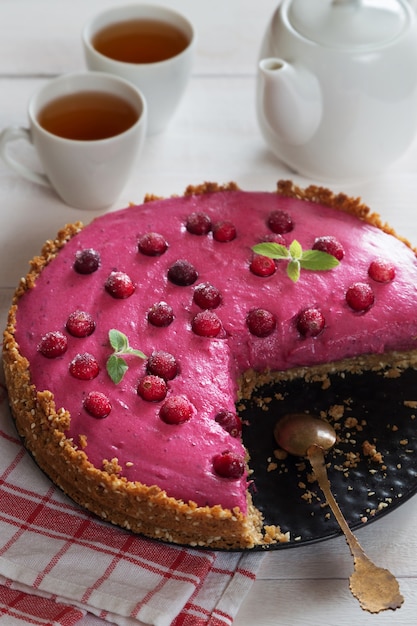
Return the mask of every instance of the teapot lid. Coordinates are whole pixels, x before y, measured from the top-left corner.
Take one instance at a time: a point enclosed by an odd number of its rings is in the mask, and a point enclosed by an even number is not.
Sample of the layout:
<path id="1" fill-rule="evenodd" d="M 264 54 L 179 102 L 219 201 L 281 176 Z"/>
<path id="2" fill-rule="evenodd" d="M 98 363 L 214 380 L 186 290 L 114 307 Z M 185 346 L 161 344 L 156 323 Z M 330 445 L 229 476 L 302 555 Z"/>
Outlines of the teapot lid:
<path id="1" fill-rule="evenodd" d="M 409 14 L 402 0 L 291 0 L 288 15 L 289 22 L 300 35 L 319 44 L 335 48 L 376 45 L 388 42 L 400 34 L 409 19 Z"/>

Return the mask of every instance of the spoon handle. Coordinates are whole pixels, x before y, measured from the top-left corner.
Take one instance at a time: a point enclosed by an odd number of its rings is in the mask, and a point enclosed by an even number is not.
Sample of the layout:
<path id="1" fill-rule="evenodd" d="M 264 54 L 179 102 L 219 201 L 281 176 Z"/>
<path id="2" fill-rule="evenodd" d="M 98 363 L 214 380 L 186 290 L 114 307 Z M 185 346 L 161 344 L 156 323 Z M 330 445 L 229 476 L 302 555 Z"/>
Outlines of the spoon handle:
<path id="1" fill-rule="evenodd" d="M 312 445 L 307 452 L 307 456 L 310 462 L 319 485 L 340 527 L 344 534 L 354 560 L 354 571 L 350 578 L 350 588 L 352 593 L 359 601 L 362 608 L 372 613 L 377 613 L 383 610 L 390 609 L 394 610 L 400 607 L 405 599 L 401 595 L 398 582 L 389 570 L 376 566 L 367 556 L 355 536 L 350 529 L 332 493 L 325 464 L 323 449 L 316 445 Z"/>
<path id="2" fill-rule="evenodd" d="M 362 558 L 368 558 L 355 536 L 350 529 L 331 491 L 330 484 L 327 474 L 323 450 L 318 445 L 312 445 L 307 452 L 307 456 L 313 469 L 315 476 L 320 487 L 323 492 L 330 507 L 340 527 L 344 534 L 352 555 L 355 559 Z"/>

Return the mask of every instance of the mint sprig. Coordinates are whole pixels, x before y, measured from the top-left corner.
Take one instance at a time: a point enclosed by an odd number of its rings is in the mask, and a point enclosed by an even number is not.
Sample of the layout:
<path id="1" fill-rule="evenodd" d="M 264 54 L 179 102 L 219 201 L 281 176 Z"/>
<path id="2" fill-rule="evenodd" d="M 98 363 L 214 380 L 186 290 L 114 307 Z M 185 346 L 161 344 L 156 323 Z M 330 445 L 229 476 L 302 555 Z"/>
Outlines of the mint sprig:
<path id="1" fill-rule="evenodd" d="M 302 269 L 313 271 L 323 271 L 332 269 L 339 265 L 339 261 L 332 255 L 319 250 L 303 250 L 301 245 L 297 240 L 293 240 L 288 249 L 285 245 L 269 242 L 257 244 L 251 248 L 257 254 L 277 260 L 284 260 L 288 261 L 287 270 L 288 277 L 294 282 L 298 281 Z"/>
<path id="2" fill-rule="evenodd" d="M 107 360 L 106 367 L 108 374 L 113 382 L 117 384 L 122 380 L 128 368 L 127 361 L 122 357 L 125 355 L 133 355 L 143 359 L 147 358 L 145 354 L 141 351 L 130 347 L 128 337 L 123 333 L 115 329 L 111 329 L 109 332 L 109 342 L 114 351 Z"/>

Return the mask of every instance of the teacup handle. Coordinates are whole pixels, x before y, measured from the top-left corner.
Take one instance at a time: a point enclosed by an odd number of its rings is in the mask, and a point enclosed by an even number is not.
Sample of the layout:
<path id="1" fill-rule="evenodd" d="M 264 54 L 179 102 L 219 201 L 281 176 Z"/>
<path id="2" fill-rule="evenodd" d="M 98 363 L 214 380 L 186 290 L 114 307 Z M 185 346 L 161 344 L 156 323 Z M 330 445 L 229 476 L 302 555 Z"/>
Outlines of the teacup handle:
<path id="1" fill-rule="evenodd" d="M 19 139 L 22 139 L 33 145 L 29 128 L 19 127 L 9 127 L 2 131 L 0 135 L 0 156 L 9 167 L 25 178 L 33 182 L 40 184 L 44 186 L 51 187 L 51 185 L 47 177 L 43 174 L 34 171 L 22 164 L 18 162 L 15 158 L 11 157 L 8 151 L 8 144 Z"/>

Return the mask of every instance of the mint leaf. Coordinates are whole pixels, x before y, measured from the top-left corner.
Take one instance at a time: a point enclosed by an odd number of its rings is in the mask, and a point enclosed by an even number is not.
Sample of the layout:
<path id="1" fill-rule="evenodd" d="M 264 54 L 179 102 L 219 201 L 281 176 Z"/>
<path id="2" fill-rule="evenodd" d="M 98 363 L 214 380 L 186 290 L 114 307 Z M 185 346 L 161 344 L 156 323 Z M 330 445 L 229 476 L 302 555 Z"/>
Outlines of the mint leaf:
<path id="1" fill-rule="evenodd" d="M 291 260 L 288 265 L 287 268 L 287 274 L 290 279 L 294 282 L 297 282 L 300 276 L 300 262 L 297 260 Z"/>
<path id="2" fill-rule="evenodd" d="M 286 246 L 272 242 L 263 242 L 252 247 L 252 251 L 260 255 L 277 260 L 288 260 L 287 273 L 288 277 L 294 282 L 299 281 L 301 269 L 316 271 L 327 270 L 331 269 L 339 265 L 339 262 L 334 256 L 319 250 L 309 250 L 303 251 L 301 244 L 295 238 L 287 249 Z"/>
<path id="3" fill-rule="evenodd" d="M 290 255 L 293 260 L 298 260 L 302 258 L 303 251 L 301 246 L 299 242 L 297 240 L 293 240 L 291 244 L 290 243 L 289 251 Z"/>
<path id="4" fill-rule="evenodd" d="M 263 242 L 252 247 L 252 249 L 255 253 L 269 258 L 276 259 L 290 259 L 290 253 L 288 249 L 283 245 L 271 242 Z"/>
<path id="5" fill-rule="evenodd" d="M 107 371 L 112 381 L 117 384 L 122 380 L 128 368 L 128 367 L 124 359 L 113 354 L 108 358 L 106 366 Z"/>
<path id="6" fill-rule="evenodd" d="M 127 338 L 125 334 L 115 329 L 111 329 L 109 332 L 109 339 L 111 347 L 118 353 L 124 353 L 128 347 L 129 343 Z"/>
<path id="7" fill-rule="evenodd" d="M 109 376 L 114 383 L 117 384 L 122 380 L 128 368 L 126 361 L 121 355 L 132 355 L 144 359 L 148 357 L 141 351 L 130 347 L 127 336 L 122 332 L 112 328 L 109 332 L 109 342 L 114 351 L 107 359 L 106 368 Z"/>
<path id="8" fill-rule="evenodd" d="M 147 358 L 145 354 L 141 351 L 136 349 L 130 348 L 129 347 L 126 351 L 127 354 L 131 354 L 140 358 L 145 359 Z"/>
<path id="9" fill-rule="evenodd" d="M 316 250 L 308 250 L 303 252 L 300 261 L 301 267 L 304 269 L 316 271 L 319 270 L 328 270 L 333 268 L 339 265 L 339 261 L 332 255 L 322 251 Z"/>

